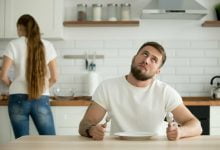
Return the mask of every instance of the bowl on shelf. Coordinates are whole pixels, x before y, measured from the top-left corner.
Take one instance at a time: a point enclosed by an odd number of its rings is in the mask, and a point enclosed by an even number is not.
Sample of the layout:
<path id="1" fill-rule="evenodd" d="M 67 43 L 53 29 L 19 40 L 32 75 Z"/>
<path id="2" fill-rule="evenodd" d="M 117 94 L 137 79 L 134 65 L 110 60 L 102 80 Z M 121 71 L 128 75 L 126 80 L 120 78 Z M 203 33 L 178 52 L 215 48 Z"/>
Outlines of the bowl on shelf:
<path id="1" fill-rule="evenodd" d="M 74 98 L 74 90 L 71 88 L 64 88 L 57 87 L 53 88 L 53 93 L 55 101 L 56 100 L 73 100 Z"/>

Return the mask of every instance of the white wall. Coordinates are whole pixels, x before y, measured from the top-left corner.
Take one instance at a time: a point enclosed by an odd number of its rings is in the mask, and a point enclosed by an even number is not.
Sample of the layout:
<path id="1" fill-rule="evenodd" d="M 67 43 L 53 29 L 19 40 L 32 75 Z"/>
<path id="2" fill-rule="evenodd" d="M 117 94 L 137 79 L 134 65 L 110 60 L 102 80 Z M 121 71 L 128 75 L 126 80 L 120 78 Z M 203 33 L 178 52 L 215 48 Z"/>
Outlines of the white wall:
<path id="1" fill-rule="evenodd" d="M 165 47 L 168 57 L 167 61 L 161 72 L 159 78 L 162 80 L 167 82 L 177 89 L 182 96 L 209 96 L 210 79 L 215 75 L 220 75 L 220 27 L 210 28 L 201 27 L 201 24 L 206 20 L 215 20 L 215 14 L 213 8 L 214 4 L 220 3 L 220 0 L 197 0 L 202 4 L 209 9 L 209 15 L 200 20 L 140 20 L 140 26 L 134 27 L 64 27 L 64 31 L 65 39 L 62 41 L 52 41 L 59 55 L 58 59 L 60 78 L 58 85 L 67 88 L 71 87 L 77 89 L 77 95 L 86 95 L 85 65 L 84 60 L 63 59 L 63 55 L 74 54 L 83 54 L 87 51 L 91 54 L 95 53 L 104 55 L 105 58 L 96 61 L 97 65 L 97 71 L 101 76 L 104 79 L 125 74 L 129 72 L 131 59 L 141 45 L 147 41 L 156 41 L 160 43 Z M 140 10 L 151 0 L 117 0 L 110 1 L 119 3 L 124 2 L 131 2 L 133 7 L 133 18 L 137 18 L 140 14 Z M 77 3 L 88 2 L 85 0 L 65 0 L 65 7 L 75 6 Z M 8 41 L 0 40 L 0 49 L 3 50 Z M 109 1 L 106 0 L 102 1 L 95 0 L 94 2 L 99 2 L 105 4 Z"/>

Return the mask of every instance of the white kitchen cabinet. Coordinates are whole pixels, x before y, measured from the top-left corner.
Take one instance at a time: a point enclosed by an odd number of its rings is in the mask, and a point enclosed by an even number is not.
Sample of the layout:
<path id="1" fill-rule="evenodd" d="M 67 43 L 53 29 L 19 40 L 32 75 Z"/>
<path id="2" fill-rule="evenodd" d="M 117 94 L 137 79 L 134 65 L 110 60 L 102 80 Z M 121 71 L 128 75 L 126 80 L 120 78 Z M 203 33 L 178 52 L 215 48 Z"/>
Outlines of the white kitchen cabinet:
<path id="1" fill-rule="evenodd" d="M 79 125 L 79 124 L 85 113 L 87 108 L 87 106 L 53 106 L 51 107 L 54 119 L 55 125 L 56 134 L 59 135 L 79 135 L 78 131 Z M 14 135 L 12 130 L 10 121 L 9 119 L 7 106 L 0 106 L 0 119 L 1 117 L 0 126 L 0 144 L 6 143 L 14 139 Z M 32 120 L 30 117 L 30 134 L 33 135 L 37 135 L 38 133 L 35 126 L 34 125 Z M 110 123 L 109 121 L 106 131 L 106 135 L 109 135 L 110 127 Z M 105 122 L 105 119 L 104 119 L 100 122 L 103 123 Z"/>
<path id="2" fill-rule="evenodd" d="M 88 106 L 60 106 L 54 107 L 53 105 L 52 109 L 54 110 L 54 115 L 56 127 L 56 134 L 59 135 L 79 135 L 78 131 L 80 122 L 84 115 L 86 111 Z M 109 135 L 110 129 L 110 123 L 111 125 L 110 121 L 107 126 L 106 133 L 106 135 Z M 104 124 L 106 115 L 101 122 L 102 124 L 103 122 Z"/>
<path id="3" fill-rule="evenodd" d="M 1 117 L 0 126 L 0 144 L 3 144 L 8 142 L 14 139 L 14 135 L 11 125 L 8 113 L 8 109 L 7 106 L 0 106 L 0 119 Z M 29 122 L 30 130 L 30 134 L 34 135 L 38 134 L 38 133 L 35 126 L 34 125 L 32 120 L 30 117 L 30 124 Z"/>
<path id="4" fill-rule="evenodd" d="M 53 106 L 51 107 L 54 119 L 56 132 L 57 135 L 79 135 L 78 130 L 79 124 L 87 108 L 87 106 Z M 12 130 L 11 125 L 8 114 L 8 110 L 7 106 L 0 106 L 0 119 L 1 117 L 0 126 L 0 144 L 6 143 L 14 139 L 14 135 Z M 34 124 L 33 123 L 32 119 L 30 117 L 30 134 L 33 135 L 38 135 L 38 133 Z"/>
<path id="5" fill-rule="evenodd" d="M 0 38 L 3 38 L 4 36 L 4 10 L 5 6 L 4 8 L 5 4 L 5 0 L 0 0 Z"/>
<path id="6" fill-rule="evenodd" d="M 1 117 L 0 122 L 0 144 L 6 143 L 11 140 L 11 136 L 12 132 L 10 122 L 8 115 L 8 110 L 6 106 L 0 106 L 0 119 Z"/>
<path id="7" fill-rule="evenodd" d="M 62 28 L 63 16 L 63 0 L 33 0 L 0 0 L 5 2 L 5 9 L 4 13 L 5 19 L 5 33 L 4 37 L 7 38 L 13 38 L 17 37 L 16 24 L 17 21 L 20 16 L 24 14 L 29 14 L 33 16 L 37 21 L 40 27 L 43 39 L 44 38 L 62 38 L 62 34 L 63 26 Z"/>
<path id="8" fill-rule="evenodd" d="M 56 132 L 57 135 L 79 135 L 78 130 L 79 124 L 87 108 L 87 106 L 57 106 L 52 108 L 56 110 L 54 111 L 55 116 Z"/>
<path id="9" fill-rule="evenodd" d="M 210 106 L 210 135 L 220 135 L 220 106 Z"/>

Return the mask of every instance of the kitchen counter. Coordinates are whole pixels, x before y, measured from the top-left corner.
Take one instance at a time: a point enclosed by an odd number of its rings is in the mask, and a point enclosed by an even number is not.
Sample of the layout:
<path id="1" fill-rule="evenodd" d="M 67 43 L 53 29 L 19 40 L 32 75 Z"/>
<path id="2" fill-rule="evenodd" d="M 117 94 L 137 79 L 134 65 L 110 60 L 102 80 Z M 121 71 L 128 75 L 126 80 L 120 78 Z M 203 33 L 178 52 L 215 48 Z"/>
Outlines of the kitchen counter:
<path id="1" fill-rule="evenodd" d="M 183 97 L 184 104 L 188 106 L 220 106 L 220 100 L 216 100 L 212 99 L 209 97 Z M 91 102 L 92 101 L 85 99 L 87 100 L 83 99 L 79 99 L 75 100 L 51 100 L 50 103 L 51 106 L 88 106 Z M 7 104 L 7 100 L 0 100 L 0 106 L 6 106 Z"/>
<path id="2" fill-rule="evenodd" d="M 220 99 L 212 99 L 209 97 L 183 97 L 184 104 L 187 106 L 220 106 Z"/>
<path id="3" fill-rule="evenodd" d="M 112 149 L 117 150 L 131 150 L 135 149 L 142 150 L 150 149 L 173 150 L 186 150 L 184 149 L 191 150 L 218 150 L 220 146 L 220 136 L 200 136 L 187 138 L 176 141 L 168 141 L 166 137 L 158 136 L 153 137 L 149 139 L 135 140 L 131 141 L 127 140 L 122 140 L 116 136 L 106 136 L 103 141 L 95 141 L 90 138 L 79 136 L 74 136 L 24 136 L 1 146 L 1 150 L 27 150 L 31 149 L 36 150 L 44 149 L 51 150 L 70 150 L 74 149 L 86 150 L 90 149 L 95 150 L 108 150 Z"/>

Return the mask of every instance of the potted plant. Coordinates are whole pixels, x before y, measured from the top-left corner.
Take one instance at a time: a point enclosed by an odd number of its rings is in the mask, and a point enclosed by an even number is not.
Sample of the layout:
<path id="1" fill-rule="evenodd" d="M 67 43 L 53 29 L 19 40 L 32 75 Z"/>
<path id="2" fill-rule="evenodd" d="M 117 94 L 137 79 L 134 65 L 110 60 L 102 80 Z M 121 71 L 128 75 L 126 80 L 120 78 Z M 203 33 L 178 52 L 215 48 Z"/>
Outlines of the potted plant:
<path id="1" fill-rule="evenodd" d="M 217 19 L 218 20 L 220 20 L 220 3 L 216 5 L 215 8 Z"/>

